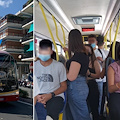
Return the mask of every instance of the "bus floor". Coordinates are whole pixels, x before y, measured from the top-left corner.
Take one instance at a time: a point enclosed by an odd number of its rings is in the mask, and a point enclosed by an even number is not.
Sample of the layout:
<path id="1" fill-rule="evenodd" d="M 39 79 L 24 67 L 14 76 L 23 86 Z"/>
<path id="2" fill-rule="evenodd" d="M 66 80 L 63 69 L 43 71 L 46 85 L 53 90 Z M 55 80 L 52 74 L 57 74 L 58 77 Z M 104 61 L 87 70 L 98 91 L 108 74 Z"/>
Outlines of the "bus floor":
<path id="1" fill-rule="evenodd" d="M 54 120 L 49 116 L 47 116 L 46 120 Z M 104 118 L 101 118 L 101 120 L 106 120 L 105 116 Z M 92 120 L 92 115 L 90 113 L 91 120 Z"/>
<path id="2" fill-rule="evenodd" d="M 37 117 L 37 115 L 35 111 L 34 110 L 35 115 L 34 113 L 35 117 L 34 115 L 35 119 L 33 120 L 38 120 Z M 46 120 L 54 120 L 49 116 L 47 116 Z M 101 120 L 106 120 L 106 117 L 102 117 Z M 92 120 L 92 114 L 90 113 L 91 120 Z"/>

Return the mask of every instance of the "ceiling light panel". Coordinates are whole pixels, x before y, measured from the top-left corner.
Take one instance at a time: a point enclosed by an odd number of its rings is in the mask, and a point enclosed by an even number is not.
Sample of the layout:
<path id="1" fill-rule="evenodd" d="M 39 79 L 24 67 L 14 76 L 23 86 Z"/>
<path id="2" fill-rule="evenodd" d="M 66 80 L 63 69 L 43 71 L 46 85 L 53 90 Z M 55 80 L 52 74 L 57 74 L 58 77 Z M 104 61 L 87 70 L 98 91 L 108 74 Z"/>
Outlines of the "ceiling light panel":
<path id="1" fill-rule="evenodd" d="M 77 25 L 89 25 L 96 24 L 100 24 L 101 18 L 103 17 L 99 16 L 79 16 L 75 17 L 72 17 L 73 22 Z"/>

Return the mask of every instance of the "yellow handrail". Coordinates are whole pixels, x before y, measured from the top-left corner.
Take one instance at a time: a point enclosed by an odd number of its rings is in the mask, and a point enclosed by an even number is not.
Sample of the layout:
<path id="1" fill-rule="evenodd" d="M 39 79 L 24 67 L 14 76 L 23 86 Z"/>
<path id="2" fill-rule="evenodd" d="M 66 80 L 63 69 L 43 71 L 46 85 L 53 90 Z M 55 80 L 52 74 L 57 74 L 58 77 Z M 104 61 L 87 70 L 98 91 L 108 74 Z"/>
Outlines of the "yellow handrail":
<path id="1" fill-rule="evenodd" d="M 58 35 L 58 29 L 56 21 L 53 15 L 52 14 L 52 18 L 54 22 L 56 30 L 56 36 L 58 40 L 64 49 L 65 45 L 65 35 L 64 30 L 61 24 L 60 22 L 60 24 L 63 34 L 64 44 L 63 44 Z M 66 58 L 69 59 L 68 52 L 66 50 Z"/>
<path id="2" fill-rule="evenodd" d="M 58 50 L 53 36 L 53 35 L 51 30 L 46 16 L 42 5 L 40 1 L 39 4 L 39 5 L 41 9 L 43 16 L 47 26 L 52 39 L 56 52 L 56 58 L 58 62 L 59 60 Z"/>
<path id="3" fill-rule="evenodd" d="M 104 44 L 106 40 L 106 34 L 104 37 Z M 104 47 L 105 49 L 105 44 Z"/>
<path id="4" fill-rule="evenodd" d="M 113 22 L 110 27 L 109 38 L 110 36 L 110 47 L 112 43 L 111 37 L 111 33 Z"/>
<path id="5" fill-rule="evenodd" d="M 60 23 L 61 28 L 63 33 L 64 44 L 64 48 L 66 46 L 65 43 L 66 45 L 65 34 L 62 24 Z M 66 53 L 66 58 L 69 59 L 68 51 L 64 52 Z"/>
<path id="6" fill-rule="evenodd" d="M 56 22 L 54 16 L 52 15 L 53 20 L 55 25 L 56 31 L 56 36 L 58 40 L 62 46 L 63 47 L 64 46 L 60 39 L 58 35 L 58 30 Z"/>
<path id="7" fill-rule="evenodd" d="M 62 24 L 60 22 L 60 24 L 63 34 L 64 46 L 65 47 L 66 42 L 65 38 L 65 34 Z"/>
<path id="8" fill-rule="evenodd" d="M 107 49 L 107 40 L 108 30 L 104 38 L 105 46 L 106 51 Z"/>
<path id="9" fill-rule="evenodd" d="M 86 36 L 82 36 L 83 40 L 84 43 L 84 37 Z"/>
<path id="10" fill-rule="evenodd" d="M 112 50 L 112 58 L 115 59 L 115 50 L 116 40 L 119 28 L 120 24 L 120 16 L 119 18 L 116 31 L 113 43 Z"/>

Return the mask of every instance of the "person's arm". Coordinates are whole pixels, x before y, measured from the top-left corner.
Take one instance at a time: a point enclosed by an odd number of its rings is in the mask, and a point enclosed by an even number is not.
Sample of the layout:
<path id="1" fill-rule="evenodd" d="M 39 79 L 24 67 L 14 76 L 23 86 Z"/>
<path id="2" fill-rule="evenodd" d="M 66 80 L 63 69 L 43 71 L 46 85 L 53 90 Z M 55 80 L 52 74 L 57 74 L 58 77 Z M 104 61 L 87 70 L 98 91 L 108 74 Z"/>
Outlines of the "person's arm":
<path id="1" fill-rule="evenodd" d="M 46 104 L 46 102 L 52 98 L 52 94 L 50 93 L 48 94 L 38 95 L 37 97 L 37 101 L 42 103 L 45 104 Z M 58 95 L 65 92 L 67 88 L 67 85 L 65 80 L 64 82 L 60 83 L 60 87 L 56 90 L 54 92 L 55 95 Z"/>
<path id="2" fill-rule="evenodd" d="M 60 88 L 58 88 L 55 92 L 54 90 L 55 95 L 58 95 L 65 92 L 67 89 L 67 84 L 65 80 L 64 82 L 60 83 Z"/>
<path id="3" fill-rule="evenodd" d="M 105 71 L 105 66 L 106 60 L 105 60 L 102 65 L 102 72 L 100 74 L 100 78 L 103 79 L 105 75 L 106 69 Z"/>
<path id="4" fill-rule="evenodd" d="M 97 57 L 97 61 L 98 60 L 102 62 L 104 61 L 102 57 L 98 56 L 100 57 Z"/>
<path id="5" fill-rule="evenodd" d="M 105 68 L 103 68 L 101 73 L 100 74 L 100 78 L 103 79 L 105 75 Z"/>
<path id="6" fill-rule="evenodd" d="M 109 66 L 107 75 L 108 77 L 108 87 L 109 93 L 112 93 L 120 89 L 120 82 L 116 84 L 114 84 L 115 78 L 115 74 L 114 76 L 115 73 L 112 67 L 110 67 Z"/>
<path id="7" fill-rule="evenodd" d="M 97 50 L 97 52 L 95 54 L 96 57 L 98 61 L 104 62 L 103 61 L 102 55 L 99 50 Z"/>
<path id="8" fill-rule="evenodd" d="M 35 96 L 34 99 L 34 105 L 36 105 L 37 100 L 37 96 Z"/>
<path id="9" fill-rule="evenodd" d="M 69 69 L 69 73 L 68 71 L 67 76 L 68 80 L 73 81 L 76 79 L 79 73 L 81 67 L 80 63 L 73 61 L 73 63 L 72 61 Z"/>
<path id="10" fill-rule="evenodd" d="M 63 49 L 65 53 L 67 51 L 68 53 L 68 48 L 64 47 Z"/>
<path id="11" fill-rule="evenodd" d="M 87 75 L 90 75 L 91 78 L 98 79 L 100 78 L 100 66 L 97 60 L 94 62 L 95 70 L 95 75 L 94 73 L 90 73 L 90 71 L 88 69 Z"/>

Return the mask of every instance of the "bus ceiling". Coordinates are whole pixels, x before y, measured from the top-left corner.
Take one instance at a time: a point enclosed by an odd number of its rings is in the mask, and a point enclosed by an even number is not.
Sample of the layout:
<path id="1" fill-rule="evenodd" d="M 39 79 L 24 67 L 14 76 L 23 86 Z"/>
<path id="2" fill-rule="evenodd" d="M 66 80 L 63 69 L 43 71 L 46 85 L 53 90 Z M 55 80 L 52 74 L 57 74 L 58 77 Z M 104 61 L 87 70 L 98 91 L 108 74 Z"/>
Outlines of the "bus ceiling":
<path id="1" fill-rule="evenodd" d="M 108 30 L 109 30 L 112 23 L 115 18 L 115 17 L 119 10 L 120 2 L 119 0 L 102 0 L 100 1 L 96 0 L 92 0 L 90 3 L 89 0 L 75 0 L 77 1 L 69 0 L 37 0 L 39 1 L 42 3 L 46 15 L 52 31 L 53 33 L 53 35 L 56 36 L 56 32 L 54 23 L 52 18 L 52 14 L 54 16 L 57 21 L 57 24 L 61 23 L 63 26 L 65 30 L 65 35 L 67 40 L 68 33 L 70 30 L 75 28 L 80 30 L 81 31 L 83 35 L 96 34 L 101 34 L 105 36 Z M 35 8 L 37 12 L 36 12 L 37 14 L 35 15 L 36 21 L 35 30 L 40 33 L 46 36 L 50 37 L 50 35 L 47 28 L 45 24 L 44 17 L 43 19 L 42 13 L 36 0 L 36 8 Z M 59 37 L 61 37 L 60 39 L 64 39 L 61 36 L 62 36 L 62 32 L 60 26 L 58 25 Z M 55 37 L 55 41 L 57 38 Z"/>
<path id="2" fill-rule="evenodd" d="M 90 3 L 89 0 L 75 0 L 77 1 L 69 0 L 39 0 L 47 10 L 51 12 L 56 18 L 57 19 L 61 21 L 61 23 L 65 25 L 68 30 L 70 30 L 74 28 L 76 28 L 82 31 L 83 26 L 84 27 L 86 28 L 93 26 L 91 27 L 95 27 L 95 29 L 94 33 L 97 34 L 103 34 L 107 28 L 106 28 L 111 17 L 111 16 L 115 17 L 114 16 L 113 14 L 112 16 L 113 10 L 115 11 L 116 2 L 118 6 L 119 5 L 118 2 L 120 2 L 119 0 L 103 0 L 97 1 L 99 0 L 92 0 Z M 101 16 L 101 22 L 100 20 L 99 24 L 78 25 L 75 24 L 72 18 L 77 16 L 88 16 L 92 17 L 97 16 Z M 91 34 L 91 32 L 87 32 L 87 34 Z M 82 34 L 86 34 L 85 32 Z M 87 24 L 87 22 L 85 23 Z"/>

